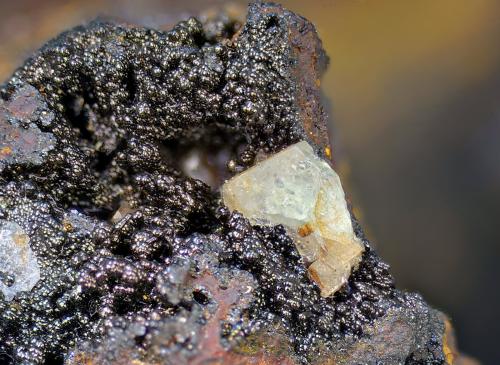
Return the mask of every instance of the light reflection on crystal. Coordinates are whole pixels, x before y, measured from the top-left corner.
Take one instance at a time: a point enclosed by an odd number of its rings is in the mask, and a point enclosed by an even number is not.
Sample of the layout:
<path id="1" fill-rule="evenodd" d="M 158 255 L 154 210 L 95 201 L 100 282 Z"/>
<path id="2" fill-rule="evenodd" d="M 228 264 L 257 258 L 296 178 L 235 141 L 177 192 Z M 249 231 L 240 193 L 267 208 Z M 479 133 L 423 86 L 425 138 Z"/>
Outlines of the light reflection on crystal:
<path id="1" fill-rule="evenodd" d="M 347 281 L 352 269 L 360 262 L 364 247 L 353 231 L 351 219 L 339 177 L 327 162 L 318 157 L 307 142 L 302 141 L 287 148 L 227 181 L 221 189 L 224 202 L 230 210 L 238 210 L 254 224 L 269 225 L 283 224 L 294 241 L 298 250 L 308 265 L 310 277 L 320 286 L 322 296 L 329 296 L 335 292 Z"/>
<path id="2" fill-rule="evenodd" d="M 40 279 L 40 269 L 35 255 L 29 245 L 29 238 L 20 226 L 16 223 L 0 219 L 0 290 L 3 294 L 6 301 L 11 301 L 19 292 L 30 291 Z"/>

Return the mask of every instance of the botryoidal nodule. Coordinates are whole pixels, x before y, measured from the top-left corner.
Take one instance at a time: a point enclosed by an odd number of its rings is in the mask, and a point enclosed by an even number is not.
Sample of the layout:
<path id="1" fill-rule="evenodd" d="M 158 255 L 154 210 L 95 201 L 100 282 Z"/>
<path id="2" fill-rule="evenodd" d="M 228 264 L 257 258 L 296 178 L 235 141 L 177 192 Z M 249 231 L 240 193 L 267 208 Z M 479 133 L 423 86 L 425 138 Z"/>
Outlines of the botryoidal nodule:
<path id="1" fill-rule="evenodd" d="M 28 264 L 23 258 L 0 268 L 0 361 L 9 364 L 259 364 L 397 364 L 448 364 L 453 357 L 446 317 L 428 306 L 419 295 L 397 291 L 387 265 L 373 251 L 352 214 L 352 228 L 361 248 L 353 271 L 340 288 L 323 296 L 286 226 L 253 224 L 243 215 L 224 206 L 219 189 L 224 180 L 253 166 L 256 162 L 300 141 L 307 141 L 325 162 L 330 156 L 325 115 L 320 102 L 319 79 L 328 62 L 314 28 L 309 22 L 275 4 L 252 4 L 244 24 L 222 15 L 203 21 L 192 18 L 181 22 L 168 32 L 123 23 L 98 21 L 65 32 L 35 53 L 2 87 L 0 105 L 0 214 L 1 229 L 0 252 L 21 240 L 31 267 L 40 270 L 26 286 L 16 286 L 16 270 Z M 203 176 L 212 186 L 193 178 Z"/>

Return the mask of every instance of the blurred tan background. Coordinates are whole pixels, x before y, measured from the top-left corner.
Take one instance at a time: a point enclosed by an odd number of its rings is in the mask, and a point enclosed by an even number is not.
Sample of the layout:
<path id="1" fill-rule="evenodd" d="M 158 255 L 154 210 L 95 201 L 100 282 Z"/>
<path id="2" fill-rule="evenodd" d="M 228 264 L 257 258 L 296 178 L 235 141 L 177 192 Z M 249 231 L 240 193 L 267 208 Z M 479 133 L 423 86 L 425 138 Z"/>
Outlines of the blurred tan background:
<path id="1" fill-rule="evenodd" d="M 462 349 L 488 364 L 497 364 L 500 354 L 497 343 L 500 321 L 500 66 L 500 0 L 284 0 L 283 4 L 315 23 L 332 61 L 323 83 L 327 95 L 332 101 L 333 143 L 339 170 L 367 231 L 380 253 L 391 265 L 400 287 L 419 291 L 433 304 L 449 313 L 454 320 Z M 168 23 L 224 1 L 162 0 L 135 1 L 55 0 L 18 0 L 14 2 L 0 1 L 0 79 L 5 80 L 22 60 L 47 39 L 67 28 L 101 15 L 115 15 L 153 25 Z"/>

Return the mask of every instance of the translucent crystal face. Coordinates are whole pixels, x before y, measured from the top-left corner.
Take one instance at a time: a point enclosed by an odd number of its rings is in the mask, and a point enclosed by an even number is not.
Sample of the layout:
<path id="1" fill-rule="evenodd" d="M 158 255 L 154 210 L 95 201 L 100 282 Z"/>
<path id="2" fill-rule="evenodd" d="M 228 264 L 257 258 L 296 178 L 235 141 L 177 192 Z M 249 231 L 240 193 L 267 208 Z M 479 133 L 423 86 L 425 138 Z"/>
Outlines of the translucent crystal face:
<path id="1" fill-rule="evenodd" d="M 29 245 L 29 238 L 23 230 L 18 224 L 4 220 L 0 220 L 0 290 L 3 294 L 6 301 L 11 301 L 19 292 L 30 291 L 40 279 L 40 269 L 35 255 Z"/>
<path id="2" fill-rule="evenodd" d="M 329 296 L 339 289 L 347 280 L 353 267 L 360 262 L 364 247 L 354 233 L 350 216 L 339 177 L 329 164 L 317 156 L 307 142 L 303 141 L 291 146 L 227 181 L 222 188 L 222 196 L 229 209 L 239 211 L 253 223 L 263 225 L 284 225 L 289 235 L 294 239 L 295 245 L 309 267 L 309 275 L 320 286 L 322 296 Z"/>

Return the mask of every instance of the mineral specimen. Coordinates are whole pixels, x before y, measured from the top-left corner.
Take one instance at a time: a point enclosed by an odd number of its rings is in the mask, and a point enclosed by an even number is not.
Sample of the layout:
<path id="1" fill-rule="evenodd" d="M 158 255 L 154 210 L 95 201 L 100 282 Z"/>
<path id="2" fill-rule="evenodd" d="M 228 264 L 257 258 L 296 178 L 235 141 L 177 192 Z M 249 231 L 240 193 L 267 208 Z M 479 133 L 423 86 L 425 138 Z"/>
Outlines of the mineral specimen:
<path id="1" fill-rule="evenodd" d="M 30 291 L 40 279 L 40 269 L 36 257 L 31 249 L 29 245 L 29 238 L 20 226 L 15 223 L 0 219 L 0 291 L 3 295 L 6 301 L 11 301 L 19 292 Z"/>
<path id="2" fill-rule="evenodd" d="M 322 296 L 327 297 L 339 289 L 347 280 L 353 267 L 359 264 L 364 246 L 354 233 L 344 193 L 338 176 L 328 163 L 316 156 L 311 146 L 307 142 L 302 141 L 257 164 L 224 184 L 222 190 L 223 201 L 230 209 L 239 211 L 254 224 L 272 226 L 283 224 L 286 228 L 287 232 L 293 239 L 298 250 L 309 265 L 309 274 L 321 288 Z"/>
<path id="3" fill-rule="evenodd" d="M 420 296 L 397 291 L 388 266 L 376 255 L 347 206 L 337 178 L 322 159 L 331 155 L 318 83 L 327 60 L 312 24 L 275 4 L 252 3 L 244 24 L 222 15 L 200 21 L 193 17 L 166 31 L 113 21 L 96 21 L 64 33 L 35 53 L 0 89 L 0 119 L 2 154 L 0 158 L 0 219 L 11 224 L 2 234 L 1 247 L 12 247 L 12 232 L 23 232 L 21 241 L 31 248 L 30 264 L 37 262 L 40 278 L 12 297 L 0 297 L 0 362 L 4 364 L 222 364 L 343 365 L 366 364 L 450 364 L 449 331 L 441 314 L 427 305 Z M 296 233 L 281 225 L 252 221 L 225 206 L 217 189 L 226 178 L 252 168 L 261 156 L 271 156 L 290 147 L 308 157 L 318 179 L 310 183 L 321 195 L 318 212 L 325 211 L 300 230 L 315 250 L 307 253 Z M 342 275 L 312 274 L 313 278 L 323 280 L 323 294 L 308 272 L 309 260 L 315 263 L 342 259 Z M 9 271 L 0 276 L 3 292 L 17 283 Z M 346 259 L 330 254 L 340 252 L 331 244 L 354 250 Z M 285 184 L 294 183 L 293 176 L 282 169 Z M 266 190 L 261 193 L 272 199 L 279 198 Z M 315 158 L 302 140 L 314 147 Z M 204 177 L 211 186 L 192 177 Z M 21 262 L 22 254 L 8 264 Z M 5 252 L 10 259 L 14 251 Z"/>

